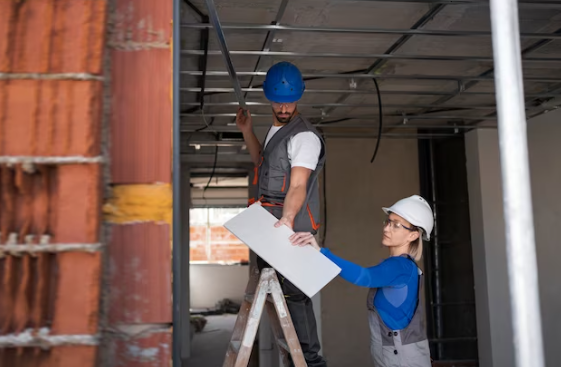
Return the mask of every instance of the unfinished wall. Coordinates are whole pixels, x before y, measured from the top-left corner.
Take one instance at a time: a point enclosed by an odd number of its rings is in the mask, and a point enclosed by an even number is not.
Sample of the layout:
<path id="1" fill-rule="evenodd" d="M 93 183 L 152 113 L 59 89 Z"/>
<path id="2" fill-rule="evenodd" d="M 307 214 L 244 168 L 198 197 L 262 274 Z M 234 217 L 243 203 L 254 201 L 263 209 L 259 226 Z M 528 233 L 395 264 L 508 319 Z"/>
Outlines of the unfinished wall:
<path id="1" fill-rule="evenodd" d="M 204 265 L 190 264 L 190 307 L 195 309 L 206 308 L 214 308 L 218 302 L 226 298 L 241 304 L 249 278 L 249 267 L 246 265 Z"/>
<path id="2" fill-rule="evenodd" d="M 101 124 L 104 44 L 107 2 L 99 0 L 48 1 L 44 0 L 0 1 L 0 137 L 0 247 L 0 328 L 0 366 L 86 367 L 95 365 L 97 351 L 101 262 L 100 246 L 101 166 Z M 70 342 L 68 346 L 52 348 L 55 337 Z M 61 252 L 74 243 L 74 250 Z M 41 338 L 33 339 L 30 334 L 38 334 Z M 36 348 L 40 341 L 44 349 Z M 31 252 L 40 247 L 41 253 Z"/>
<path id="3" fill-rule="evenodd" d="M 171 197 L 170 191 L 171 129 L 171 2 L 119 0 L 0 1 L 0 201 L 0 269 L 0 366 L 15 366 L 160 366 L 170 362 L 171 289 L 170 240 Z M 102 206 L 111 229 L 107 232 L 101 230 Z M 69 343 L 65 347 L 53 346 L 55 342 Z"/>
<path id="4" fill-rule="evenodd" d="M 108 262 L 109 298 L 108 307 L 110 338 L 106 356 L 108 366 L 163 366 L 171 362 L 172 293 L 171 288 L 171 235 L 172 201 L 171 186 L 172 122 L 171 91 L 172 75 L 171 71 L 172 59 L 170 47 L 172 27 L 172 2 L 148 0 L 115 0 L 110 14 L 111 28 L 108 41 L 111 70 L 110 102 L 111 106 L 109 154 L 111 158 L 110 180 L 111 190 L 104 211 L 110 232 Z"/>
<path id="5" fill-rule="evenodd" d="M 326 244 L 335 254 L 364 266 L 375 265 L 388 255 L 387 250 L 380 244 L 382 232 L 382 221 L 385 216 L 380 207 L 390 205 L 404 197 L 419 193 L 419 182 L 417 140 L 382 140 L 376 159 L 373 164 L 369 164 L 376 140 L 368 139 L 327 139 L 327 179 L 326 183 L 327 201 L 327 223 Z M 330 366 L 372 366 L 369 345 L 369 332 L 367 318 L 366 300 L 368 289 L 355 286 L 338 277 L 321 291 L 322 307 L 323 352 Z"/>
<path id="6" fill-rule="evenodd" d="M 477 130 L 469 133 L 466 140 L 466 152 L 468 169 L 473 250 L 480 361 L 482 367 L 510 365 L 514 364 L 511 315 L 509 297 L 501 181 L 498 141 L 498 132 L 491 130 Z M 558 192 L 561 185 L 561 167 L 556 160 L 558 156 L 558 138 L 561 134 L 561 111 L 554 111 L 528 121 L 528 139 L 533 203 L 543 329 L 547 366 L 556 366 L 561 356 L 561 352 L 557 346 L 557 342 L 561 337 L 561 322 L 557 315 L 561 305 L 558 277 L 558 260 L 561 255 L 557 230 L 561 219 L 561 197 Z"/>

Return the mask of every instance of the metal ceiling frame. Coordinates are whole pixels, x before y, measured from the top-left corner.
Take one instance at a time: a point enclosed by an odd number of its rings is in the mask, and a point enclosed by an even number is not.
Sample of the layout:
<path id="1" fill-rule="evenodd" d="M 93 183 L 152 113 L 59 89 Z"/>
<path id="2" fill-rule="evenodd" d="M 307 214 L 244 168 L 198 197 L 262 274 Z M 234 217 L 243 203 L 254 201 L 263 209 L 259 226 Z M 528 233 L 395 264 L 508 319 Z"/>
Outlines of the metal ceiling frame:
<path id="1" fill-rule="evenodd" d="M 497 121 L 496 117 L 451 115 L 423 115 L 415 114 L 411 115 L 403 114 L 387 114 L 382 117 L 398 117 L 407 120 L 460 120 Z M 373 120 L 378 119 L 379 115 L 339 115 L 341 116 L 325 114 L 326 115 L 307 115 L 306 118 L 311 120 L 316 119 L 323 119 L 328 117 L 334 119 L 364 119 Z M 214 113 L 206 114 L 205 112 L 204 117 L 225 118 L 231 118 L 236 116 L 236 113 Z M 250 115 L 254 118 L 260 118 L 271 119 L 270 113 L 266 114 L 261 114 L 257 113 Z M 203 114 L 181 114 L 181 117 L 198 118 L 202 118 Z"/>
<path id="2" fill-rule="evenodd" d="M 327 94 L 341 94 L 345 93 L 356 94 L 376 94 L 376 89 L 364 89 L 360 90 L 354 89 L 347 90 L 341 89 L 311 89 L 303 91 L 305 95 L 306 93 Z M 392 90 L 390 91 L 382 91 L 381 93 L 388 95 L 408 95 L 431 96 L 437 96 L 441 95 L 445 96 L 449 96 L 452 92 L 430 91 L 410 91 Z M 538 98 L 549 98 L 561 96 L 561 92 L 559 93 L 532 93 L 526 94 L 527 97 Z M 458 94 L 464 95 L 495 96 L 495 92 L 465 92 L 461 90 L 458 90 Z M 211 92 L 228 93 L 234 93 L 234 88 L 207 88 L 206 90 Z M 243 92 L 261 93 L 263 92 L 262 88 L 242 88 Z M 196 87 L 190 88 L 179 88 L 183 92 L 199 92 L 202 90 Z"/>
<path id="3" fill-rule="evenodd" d="M 238 102 L 243 109 L 247 109 L 245 102 L 245 98 L 242 92 L 241 87 L 231 60 L 230 55 L 233 53 L 229 49 L 220 23 L 215 5 L 213 0 L 205 0 L 206 2 L 210 20 L 219 40 L 220 51 L 215 52 L 213 51 L 203 50 L 203 55 L 207 56 L 216 55 L 221 55 L 224 59 L 230 78 L 232 84 L 236 94 Z M 184 50 L 180 50 L 181 54 L 183 54 Z"/>
<path id="4" fill-rule="evenodd" d="M 324 107 L 341 107 L 364 108 L 377 108 L 379 104 L 364 104 L 330 103 L 299 103 L 298 106 L 303 107 L 319 108 Z M 460 110 L 495 110 L 497 105 L 493 104 L 491 105 L 448 105 L 442 106 L 449 110 L 453 109 Z M 384 107 L 393 108 L 409 109 L 430 108 L 436 108 L 438 107 L 428 104 L 383 104 Z M 238 102 L 208 102 L 204 105 L 211 106 L 234 106 L 238 105 Z M 270 107 L 270 104 L 265 102 L 247 102 L 247 106 L 263 106 Z M 188 106 L 194 106 L 199 104 L 196 102 L 185 102 L 181 105 Z M 546 108 L 552 108 L 551 106 Z"/>
<path id="5" fill-rule="evenodd" d="M 543 39 L 527 47 L 520 52 L 522 56 L 536 51 L 552 42 L 552 39 Z M 462 89 L 464 92 L 478 84 L 478 80 L 474 80 L 464 85 Z M 439 105 L 448 101 L 457 95 L 449 95 L 451 96 L 441 98 L 434 102 L 435 105 Z M 495 69 L 491 68 L 486 71 L 478 75 L 484 77 L 494 73 Z M 539 97 L 528 95 L 525 96 L 528 98 L 549 98 L 547 97 Z M 561 29 L 558 29 L 554 34 L 561 35 Z M 555 89 L 553 93 L 561 91 L 561 89 Z M 488 115 L 489 116 L 496 115 L 496 111 Z M 473 125 L 475 125 L 479 122 L 474 122 Z M 421 113 L 426 112 L 424 109 Z"/>
<path id="6" fill-rule="evenodd" d="M 274 20 L 272 23 L 273 26 L 278 26 L 286 10 L 288 4 L 288 0 L 282 0 Z M 262 51 L 269 51 L 275 35 L 276 29 L 268 30 L 262 47 Z M 254 68 L 254 73 L 258 72 L 262 59 L 261 55 L 258 59 Z M 251 88 L 253 85 L 254 75 L 252 75 L 250 80 L 248 84 L 248 88 Z"/>
<path id="7" fill-rule="evenodd" d="M 388 74 L 361 74 L 357 73 L 351 74 L 321 73 L 303 73 L 303 78 L 340 79 L 386 79 L 409 80 L 428 80 L 451 81 L 471 81 L 473 80 L 494 82 L 494 78 L 489 76 L 450 75 L 410 75 Z M 525 81 L 545 83 L 561 83 L 561 78 L 535 77 L 524 77 Z M 208 71 L 205 73 L 206 77 L 220 78 L 229 76 L 228 71 Z M 237 72 L 237 77 L 246 76 L 266 76 L 266 72 Z M 179 74 L 191 76 L 202 76 L 204 72 L 198 71 L 181 71 Z"/>
<path id="8" fill-rule="evenodd" d="M 307 32 L 330 33 L 378 34 L 390 34 L 434 36 L 463 37 L 482 37 L 491 38 L 491 32 L 477 31 L 462 31 L 440 30 L 402 29 L 368 28 L 353 28 L 331 27 L 311 27 L 288 25 L 273 25 L 230 23 L 226 23 L 222 25 L 222 29 L 257 31 L 274 31 Z M 561 35 L 546 33 L 521 33 L 520 37 L 530 39 L 561 39 Z M 182 28 L 202 29 L 207 28 L 213 28 L 211 23 L 182 23 Z"/>
<path id="9" fill-rule="evenodd" d="M 481 5 L 490 4 L 490 0 L 357 0 L 360 1 L 391 2 L 392 3 L 425 3 L 436 4 L 459 5 Z M 518 0 L 518 6 L 524 6 L 553 7 L 561 6 L 561 1 L 555 0 Z M 358 1 L 356 0 L 338 0 L 342 2 L 347 1 Z"/>
<path id="10" fill-rule="evenodd" d="M 344 58 L 367 59 L 384 59 L 407 60 L 420 60 L 443 61 L 463 61 L 486 62 L 493 63 L 493 57 L 473 56 L 432 55 L 412 54 L 371 54 L 331 53 L 318 53 L 300 52 L 278 51 L 263 51 L 235 50 L 228 53 L 234 56 L 273 56 L 290 57 L 313 58 Z M 561 63 L 561 58 L 523 58 L 522 61 L 526 63 L 535 62 L 546 63 L 550 62 L 555 63 Z M 183 49 L 180 53 L 184 55 L 201 56 L 205 54 L 205 50 L 191 50 Z M 223 56 L 222 51 L 216 50 L 208 50 L 208 56 Z"/>

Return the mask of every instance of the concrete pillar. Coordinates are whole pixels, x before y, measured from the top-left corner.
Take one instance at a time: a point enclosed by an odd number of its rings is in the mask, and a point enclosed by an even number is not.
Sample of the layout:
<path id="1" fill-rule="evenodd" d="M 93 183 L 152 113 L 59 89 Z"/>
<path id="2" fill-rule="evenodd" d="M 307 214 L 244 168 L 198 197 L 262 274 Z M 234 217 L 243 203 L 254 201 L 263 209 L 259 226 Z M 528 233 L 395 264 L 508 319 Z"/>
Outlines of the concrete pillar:
<path id="1" fill-rule="evenodd" d="M 504 221 L 502 201 L 501 172 L 499 157 L 498 134 L 496 130 L 474 130 L 466 135 L 466 157 L 469 197 L 474 274 L 479 355 L 481 367 L 504 366 L 514 366 L 513 337 L 509 294 Z"/>

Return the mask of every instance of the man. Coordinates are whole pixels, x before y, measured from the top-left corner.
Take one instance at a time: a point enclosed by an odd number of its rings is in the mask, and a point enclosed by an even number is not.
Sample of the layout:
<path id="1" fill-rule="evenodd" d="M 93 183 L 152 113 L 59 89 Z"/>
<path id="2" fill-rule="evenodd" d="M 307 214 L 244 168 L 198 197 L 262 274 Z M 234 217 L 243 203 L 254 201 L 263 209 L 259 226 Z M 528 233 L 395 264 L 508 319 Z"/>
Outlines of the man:
<path id="1" fill-rule="evenodd" d="M 303 231 L 317 233 L 320 207 L 319 191 L 317 179 L 325 161 L 325 150 L 324 141 L 315 128 L 298 112 L 297 103 L 302 96 L 305 86 L 301 73 L 295 65 L 287 62 L 280 62 L 270 67 L 263 85 L 264 95 L 271 102 L 273 122 L 262 145 L 253 132 L 251 114 L 240 109 L 237 114 L 236 122 L 243 135 L 255 167 L 255 178 L 253 182 L 255 197 L 250 199 L 250 204 L 260 200 L 262 206 L 279 219 L 275 226 L 285 225 L 298 232 Z M 325 367 L 327 362 L 318 354 L 320 347 L 312 302 L 313 301 L 280 274 L 278 274 L 295 329 L 299 339 L 308 367 Z M 258 258 L 257 263 L 260 270 L 269 266 L 263 259 Z"/>

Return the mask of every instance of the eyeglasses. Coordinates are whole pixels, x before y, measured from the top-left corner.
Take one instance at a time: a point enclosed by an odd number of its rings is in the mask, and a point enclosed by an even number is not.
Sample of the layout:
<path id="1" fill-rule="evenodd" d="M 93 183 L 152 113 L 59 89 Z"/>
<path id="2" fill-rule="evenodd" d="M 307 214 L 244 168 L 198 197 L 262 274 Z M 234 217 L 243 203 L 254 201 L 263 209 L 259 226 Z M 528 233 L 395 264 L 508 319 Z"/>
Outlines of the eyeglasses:
<path id="1" fill-rule="evenodd" d="M 273 107 L 278 109 L 283 107 L 283 106 L 287 108 L 292 107 L 290 106 L 294 104 L 294 102 L 290 103 L 283 103 L 271 102 L 271 104 Z"/>
<path id="2" fill-rule="evenodd" d="M 391 220 L 391 219 L 388 218 L 383 221 L 383 228 L 385 228 L 389 223 L 392 230 L 397 230 L 401 228 L 403 228 L 410 231 L 415 231 L 418 229 L 408 227 L 396 221 Z"/>

